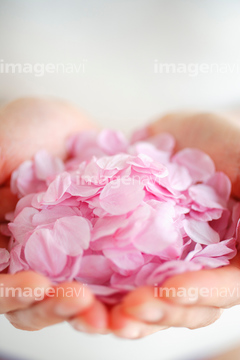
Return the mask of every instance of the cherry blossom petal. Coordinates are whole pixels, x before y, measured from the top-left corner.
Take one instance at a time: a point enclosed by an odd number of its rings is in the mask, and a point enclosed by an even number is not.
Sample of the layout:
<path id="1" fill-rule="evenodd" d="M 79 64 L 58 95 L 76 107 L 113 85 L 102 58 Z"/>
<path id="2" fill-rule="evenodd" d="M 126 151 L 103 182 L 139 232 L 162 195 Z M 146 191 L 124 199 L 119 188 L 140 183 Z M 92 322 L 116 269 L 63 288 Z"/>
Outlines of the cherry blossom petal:
<path id="1" fill-rule="evenodd" d="M 128 223 L 128 220 L 122 216 L 116 216 L 112 217 L 108 217 L 102 218 L 97 219 L 97 220 L 93 228 L 92 234 L 91 241 L 94 241 L 103 237 L 110 235 L 114 235 L 116 231 L 120 229 L 125 227 Z"/>
<path id="2" fill-rule="evenodd" d="M 185 167 L 188 171 L 194 182 L 200 181 L 204 181 L 214 174 L 215 170 L 215 166 L 213 162 L 209 156 L 201 151 L 197 149 L 193 149 L 187 148 L 185 149 L 180 151 L 176 154 L 173 156 L 172 161 L 176 163 Z"/>
<path id="3" fill-rule="evenodd" d="M 165 203 L 160 203 L 157 212 L 146 221 L 145 227 L 140 235 L 139 233 L 133 242 L 136 248 L 143 252 L 147 254 L 156 254 L 161 251 L 167 247 L 171 244 L 177 241 L 179 234 L 175 228 L 173 219 L 175 214 L 174 208 L 171 204 Z"/>
<path id="4" fill-rule="evenodd" d="M 97 143 L 97 132 L 95 131 L 86 131 L 72 136 L 68 139 L 67 146 L 68 151 L 70 156 L 78 159 L 78 162 L 89 160 L 94 156 L 100 157 L 106 155 L 102 149 L 101 150 L 99 146 Z"/>
<path id="5" fill-rule="evenodd" d="M 162 132 L 164 133 L 162 133 L 158 134 L 151 137 L 147 140 L 159 149 L 166 152 L 172 153 L 174 149 L 175 145 L 176 142 L 174 138 L 171 134 Z"/>
<path id="6" fill-rule="evenodd" d="M 80 268 L 78 275 L 77 274 L 78 281 L 82 281 L 87 283 L 88 284 L 103 284 L 107 282 L 110 278 L 113 273 L 113 271 L 111 267 L 111 262 L 105 257 L 101 255 L 87 255 L 82 258 Z"/>
<path id="7" fill-rule="evenodd" d="M 97 143 L 102 150 L 107 154 L 110 155 L 114 155 L 120 152 L 124 152 L 127 150 L 128 142 L 127 140 L 121 132 L 119 132 L 111 130 L 102 130 L 98 136 L 97 139 Z"/>
<path id="8" fill-rule="evenodd" d="M 36 177 L 40 180 L 46 180 L 49 176 L 54 176 L 64 171 L 64 165 L 61 159 L 59 158 L 55 158 L 49 154 L 48 153 L 48 152 L 44 150 L 41 150 L 35 155 L 34 160 L 34 165 Z"/>
<path id="9" fill-rule="evenodd" d="M 51 278 L 52 279 L 61 273 L 66 265 L 67 261 L 67 256 L 60 248 L 58 244 L 57 244 L 53 235 L 53 232 L 47 229 L 38 229 L 31 235 L 26 244 L 25 249 L 25 256 L 28 263 L 31 269 Z"/>
<path id="10" fill-rule="evenodd" d="M 217 172 L 214 174 L 207 180 L 206 185 L 208 185 L 212 187 L 218 195 L 219 197 L 223 199 L 225 203 L 228 201 L 231 193 L 231 184 L 230 180 L 224 173 L 220 172 Z"/>
<path id="11" fill-rule="evenodd" d="M 63 217 L 57 220 L 54 225 L 54 235 L 55 243 L 59 245 L 62 249 L 62 251 L 68 255 L 74 256 L 82 254 L 83 250 L 88 248 L 90 240 L 90 227 L 88 221 L 82 217 L 78 216 L 69 216 L 67 217 Z"/>
<path id="12" fill-rule="evenodd" d="M 44 195 L 42 200 L 44 203 L 48 203 L 55 202 L 61 198 L 62 198 L 66 191 L 67 191 L 71 184 L 71 176 L 67 172 L 63 172 L 65 173 L 58 175 L 54 181 L 50 184 L 45 194 Z"/>
<path id="13" fill-rule="evenodd" d="M 101 193 L 100 198 L 100 204 L 103 209 L 112 215 L 119 215 L 127 213 L 133 210 L 141 203 L 143 199 L 145 194 L 143 190 L 143 185 L 131 179 L 126 179 L 126 181 L 117 180 L 113 181 L 106 185 Z"/>
<path id="14" fill-rule="evenodd" d="M 15 217 L 14 222 L 10 223 L 9 224 L 8 226 L 16 241 L 22 244 L 26 243 L 27 240 L 35 228 L 35 227 L 32 222 L 34 215 L 39 214 L 39 211 L 35 209 L 30 207 L 26 207 Z"/>
<path id="15" fill-rule="evenodd" d="M 105 249 L 103 250 L 103 254 L 115 265 L 117 265 L 113 268 L 118 272 L 123 275 L 129 275 L 132 271 L 137 269 L 143 265 L 144 264 L 144 260 L 143 256 L 140 251 L 137 250 L 131 247 L 127 247 L 125 248 L 113 248 Z"/>
<path id="16" fill-rule="evenodd" d="M 220 209 L 226 206 L 226 204 L 224 200 L 218 195 L 214 188 L 204 184 L 196 184 L 198 185 L 194 185 L 189 188 L 189 194 L 192 199 L 199 204 L 204 207 L 209 208 L 220 208 Z"/>
<path id="17" fill-rule="evenodd" d="M 26 262 L 24 254 L 24 248 L 22 245 L 18 244 L 19 245 L 15 245 L 11 250 L 10 255 L 10 261 L 9 272 L 12 273 L 16 273 L 20 271 L 25 271 L 29 270 L 29 264 Z"/>
<path id="18" fill-rule="evenodd" d="M 201 222 L 190 218 L 188 219 L 183 220 L 183 225 L 184 229 L 189 237 L 197 243 L 208 245 L 211 244 L 215 244 L 219 242 L 220 240 L 219 234 L 214 230 L 212 228 L 207 222 Z"/>
<path id="19" fill-rule="evenodd" d="M 0 272 L 4 270 L 7 266 L 8 268 L 10 258 L 10 254 L 9 253 L 6 249 L 0 248 Z"/>
<path id="20" fill-rule="evenodd" d="M 32 218 L 32 223 L 34 227 L 41 225 L 47 224 L 54 223 L 59 219 L 65 217 L 69 217 L 77 215 L 77 209 L 73 207 L 64 206 L 60 205 L 57 205 L 49 209 L 44 209 L 35 213 Z"/>

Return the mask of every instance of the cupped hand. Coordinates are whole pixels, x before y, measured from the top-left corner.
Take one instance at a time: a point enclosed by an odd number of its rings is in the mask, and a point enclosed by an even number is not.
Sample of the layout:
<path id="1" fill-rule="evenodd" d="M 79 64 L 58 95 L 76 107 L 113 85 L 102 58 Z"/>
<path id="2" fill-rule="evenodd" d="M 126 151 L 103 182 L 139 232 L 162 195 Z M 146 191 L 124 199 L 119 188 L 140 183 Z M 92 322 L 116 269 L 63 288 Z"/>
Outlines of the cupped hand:
<path id="1" fill-rule="evenodd" d="M 53 287 L 48 278 L 32 272 L 24 272 L 13 275 L 7 274 L 0 274 L 1 288 L 14 287 L 35 289 L 39 287 L 45 291 L 45 298 L 40 301 L 32 297 L 0 297 L 0 313 L 5 313 L 7 317 L 15 327 L 27 330 L 35 330 L 67 320 L 76 330 L 94 333 L 106 333 L 108 328 L 119 337 L 130 338 L 139 338 L 160 330 L 173 326 L 196 328 L 210 324 L 220 316 L 222 308 L 231 306 L 239 303 L 240 288 L 237 292 L 238 281 L 240 273 L 238 256 L 233 261 L 231 265 L 219 269 L 189 273 L 172 277 L 163 286 L 167 289 L 194 288 L 194 293 L 200 295 L 193 298 L 174 296 L 156 296 L 156 289 L 148 287 L 140 288 L 127 295 L 121 304 L 112 308 L 109 320 L 109 313 L 105 306 L 95 299 L 93 295 L 85 288 L 84 297 L 49 296 L 48 289 Z M 94 127 L 76 109 L 63 102 L 49 100 L 25 99 L 17 101 L 2 109 L 0 115 L 0 144 L 1 148 L 0 157 L 0 219 L 4 222 L 4 214 L 14 208 L 17 199 L 10 192 L 8 181 L 11 172 L 23 161 L 32 157 L 38 149 L 45 148 L 53 154 L 64 158 L 64 144 L 67 137 L 72 133 Z M 240 170 L 239 160 L 240 148 L 238 141 L 240 133 L 240 128 L 233 116 L 222 116 L 210 114 L 173 114 L 165 117 L 148 127 L 149 136 L 162 132 L 169 132 L 173 134 L 177 141 L 176 151 L 186 147 L 198 147 L 210 155 L 215 162 L 217 169 L 225 172 L 231 179 L 233 186 L 233 196 L 240 196 L 239 176 Z M 73 289 L 75 294 L 81 290 L 82 284 L 74 282 L 70 283 L 59 284 L 55 289 L 61 288 L 66 290 Z M 201 296 L 200 290 L 204 287 L 210 291 L 214 287 L 220 290 L 212 296 Z M 7 247 L 8 238 L 1 236 L 0 247 Z M 228 294 L 222 297 L 220 289 L 228 287 Z"/>
<path id="2" fill-rule="evenodd" d="M 121 304 L 113 309 L 111 315 L 111 326 L 114 333 L 120 337 L 129 338 L 140 338 L 162 329 L 170 327 L 185 327 L 193 329 L 209 325 L 219 318 L 223 309 L 240 304 L 240 253 L 232 260 L 230 265 L 216 269 L 185 273 L 170 278 L 161 286 L 164 291 L 157 288 L 147 287 L 139 288 L 127 295 Z M 163 132 L 171 133 L 176 139 L 176 151 L 189 147 L 195 147 L 207 153 L 214 160 L 217 170 L 225 172 L 229 177 L 232 183 L 232 195 L 240 199 L 240 123 L 238 119 L 238 114 L 227 114 L 223 115 L 204 113 L 180 113 L 167 115 L 147 127 L 148 137 Z"/>
<path id="3" fill-rule="evenodd" d="M 4 215 L 14 209 L 17 199 L 10 191 L 9 178 L 13 170 L 23 161 L 31 158 L 39 149 L 44 148 L 55 155 L 65 158 L 65 141 L 72 133 L 95 128 L 87 118 L 72 106 L 62 101 L 29 98 L 18 100 L 0 109 L 0 223 L 5 223 Z M 104 332 L 108 325 L 108 315 L 105 306 L 96 300 L 89 290 L 81 284 L 76 282 L 59 284 L 55 287 L 48 278 L 33 272 L 28 271 L 10 275 L 5 272 L 0 273 L 0 314 L 4 314 L 15 327 L 24 330 L 37 330 L 67 320 L 77 329 L 89 332 Z M 9 239 L 0 234 L 0 248 L 7 248 Z"/>

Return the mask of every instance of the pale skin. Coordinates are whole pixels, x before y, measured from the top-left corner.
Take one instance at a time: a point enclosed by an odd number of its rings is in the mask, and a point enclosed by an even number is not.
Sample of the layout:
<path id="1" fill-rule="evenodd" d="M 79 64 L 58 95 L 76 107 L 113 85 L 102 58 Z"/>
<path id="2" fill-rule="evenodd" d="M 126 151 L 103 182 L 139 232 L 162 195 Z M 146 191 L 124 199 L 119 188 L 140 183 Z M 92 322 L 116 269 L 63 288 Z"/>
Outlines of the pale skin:
<path id="1" fill-rule="evenodd" d="M 219 318 L 223 308 L 227 308 L 240 303 L 240 299 L 235 296 L 227 297 L 206 296 L 200 297 L 193 303 L 191 299 L 181 297 L 167 298 L 154 297 L 153 287 L 142 287 L 127 295 L 121 304 L 109 309 L 98 301 L 85 287 L 85 297 L 46 297 L 41 301 L 37 301 L 32 298 L 0 298 L 0 313 L 4 314 L 15 327 L 24 330 L 37 330 L 66 320 L 77 330 L 86 332 L 103 334 L 111 332 L 120 337 L 133 339 L 143 337 L 160 330 L 170 327 L 185 327 L 193 329 L 209 325 Z M 19 99 L 0 110 L 0 221 L 4 223 L 4 214 L 13 209 L 17 200 L 11 193 L 9 189 L 9 178 L 12 171 L 23 161 L 32 157 L 38 149 L 45 148 L 54 155 L 65 157 L 64 145 L 66 140 L 72 133 L 95 128 L 93 124 L 80 112 L 72 106 L 61 101 L 38 99 Z M 169 114 L 149 126 L 149 136 L 162 132 L 168 132 L 174 135 L 177 141 L 176 150 L 186 147 L 197 147 L 210 155 L 214 161 L 217 169 L 225 172 L 231 179 L 233 186 L 233 196 L 240 197 L 239 179 L 240 175 L 240 126 L 233 115 L 199 114 L 181 113 L 177 114 Z M 239 254 L 229 266 L 217 269 L 201 271 L 179 275 L 167 280 L 163 287 L 176 288 L 183 287 L 187 289 L 192 287 L 196 289 L 216 287 L 234 289 L 240 281 Z M 13 275 L 0 273 L 0 283 L 7 287 L 29 287 L 33 289 L 39 287 L 46 289 L 52 285 L 49 279 L 33 272 L 24 272 Z M 77 290 L 82 286 L 78 283 L 72 282 L 57 285 L 66 288 L 72 287 Z M 7 247 L 8 238 L 1 236 L 0 241 L 0 247 Z"/>

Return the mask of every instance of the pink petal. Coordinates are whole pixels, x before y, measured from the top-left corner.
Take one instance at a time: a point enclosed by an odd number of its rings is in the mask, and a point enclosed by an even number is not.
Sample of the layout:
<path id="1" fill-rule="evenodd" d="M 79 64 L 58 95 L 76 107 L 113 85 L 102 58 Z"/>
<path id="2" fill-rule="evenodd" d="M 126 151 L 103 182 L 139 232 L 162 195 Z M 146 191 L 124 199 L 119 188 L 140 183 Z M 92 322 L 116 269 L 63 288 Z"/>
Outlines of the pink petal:
<path id="1" fill-rule="evenodd" d="M 128 224 L 128 220 L 126 219 L 122 216 L 116 216 L 112 217 L 98 218 L 93 228 L 91 241 L 94 241 L 103 237 L 111 235 L 114 235 L 117 230 L 121 228 L 123 228 Z"/>
<path id="2" fill-rule="evenodd" d="M 131 291 L 135 289 L 136 287 L 134 283 L 135 283 L 136 273 L 132 274 L 133 275 L 124 276 L 118 273 L 114 273 L 111 278 L 111 286 L 112 286 L 117 289 L 119 289 L 125 291 Z"/>
<path id="3" fill-rule="evenodd" d="M 130 143 L 133 144 L 139 141 L 141 141 L 145 140 L 150 137 L 150 134 L 147 126 L 142 128 L 141 128 L 134 131 L 131 137 L 131 139 Z"/>
<path id="4" fill-rule="evenodd" d="M 231 193 L 231 184 L 230 180 L 224 173 L 220 172 L 216 172 L 206 183 L 208 185 L 212 187 L 221 199 L 223 199 L 224 202 L 228 201 L 229 198 Z"/>
<path id="5" fill-rule="evenodd" d="M 143 173 L 153 174 L 158 178 L 162 178 L 167 176 L 168 175 L 168 171 L 166 167 L 162 164 L 154 161 L 148 156 L 144 154 L 139 154 L 138 156 L 130 158 L 126 163 L 130 164 L 135 171 Z"/>
<path id="6" fill-rule="evenodd" d="M 125 248 L 119 248 L 105 249 L 104 248 L 103 253 L 114 265 L 115 263 L 115 271 L 116 271 L 123 275 L 129 275 L 132 271 L 137 269 L 143 265 L 144 263 L 144 259 L 140 251 L 137 250 L 132 247 L 127 247 Z"/>
<path id="7" fill-rule="evenodd" d="M 11 249 L 10 256 L 10 260 L 9 273 L 16 273 L 20 271 L 25 271 L 29 270 L 29 266 L 24 257 L 24 248 L 21 244 L 15 246 Z"/>
<path id="8" fill-rule="evenodd" d="M 105 257 L 101 255 L 87 255 L 83 257 L 81 261 L 80 270 L 77 276 L 78 280 L 79 281 L 84 283 L 93 284 L 103 284 L 110 279 L 110 278 L 113 273 L 113 271 L 111 267 L 111 262 Z"/>
<path id="9" fill-rule="evenodd" d="M 211 221 L 211 227 L 216 231 L 217 231 L 220 236 L 220 240 L 232 238 L 231 237 L 235 234 L 236 228 L 236 222 L 235 227 L 232 232 L 228 232 L 229 228 L 228 229 L 229 224 L 231 221 L 231 213 L 228 209 L 224 209 L 220 218 L 215 220 Z"/>
<path id="10" fill-rule="evenodd" d="M 127 148 L 128 142 L 126 138 L 124 137 L 123 133 L 111 130 L 102 130 L 99 134 L 97 138 L 97 142 L 99 146 L 106 154 L 110 155 L 114 155 L 120 152 L 125 152 Z"/>
<path id="11" fill-rule="evenodd" d="M 31 161 L 26 161 L 20 165 L 18 169 L 13 172 L 11 179 L 11 188 L 12 192 L 18 194 L 19 198 L 20 197 L 39 191 L 42 191 L 46 189 L 46 184 L 42 181 L 37 179 L 34 171 L 33 162 Z"/>
<path id="12" fill-rule="evenodd" d="M 172 161 L 176 163 L 185 167 L 188 171 L 194 182 L 200 181 L 204 181 L 214 174 L 215 170 L 215 167 L 213 162 L 209 156 L 201 151 L 197 149 L 191 149 L 187 148 L 185 149 L 180 151 L 176 154 L 173 156 Z"/>
<path id="13" fill-rule="evenodd" d="M 68 189 L 67 192 L 73 196 L 78 196 L 84 198 L 86 198 L 94 196 L 98 193 L 100 192 L 101 188 L 98 186 L 90 185 L 89 187 L 86 183 L 85 185 L 79 184 L 74 184 L 72 183 Z"/>
<path id="14" fill-rule="evenodd" d="M 66 191 L 67 191 L 71 184 L 71 175 L 66 172 L 64 172 L 56 177 L 56 178 L 49 186 L 46 192 L 43 197 L 42 201 L 45 203 L 50 203 L 55 202 L 62 198 Z"/>
<path id="15" fill-rule="evenodd" d="M 197 243 L 204 244 L 204 245 L 215 244 L 219 242 L 220 240 L 219 234 L 214 230 L 211 227 L 208 223 L 204 222 L 197 221 L 193 219 L 184 219 L 183 222 L 184 229 L 189 237 L 194 241 Z"/>
<path id="16" fill-rule="evenodd" d="M 212 258 L 210 257 L 208 258 L 204 256 L 202 257 L 198 256 L 200 257 L 196 257 L 190 262 L 193 263 L 200 264 L 202 267 L 202 269 L 210 269 L 217 268 L 223 266 L 229 265 L 230 262 L 229 261 L 226 257 L 222 257 Z"/>
<path id="17" fill-rule="evenodd" d="M 61 273 L 54 277 L 54 281 L 55 281 L 58 283 L 62 282 L 71 281 L 75 280 L 77 275 L 79 271 L 82 258 L 81 254 L 80 256 L 67 256 L 67 260 L 66 265 L 63 269 Z"/>
<path id="18" fill-rule="evenodd" d="M 189 188 L 189 194 L 192 199 L 203 207 L 210 208 L 220 209 L 226 206 L 226 204 L 224 200 L 218 195 L 214 188 L 204 184 L 196 184 L 198 185 L 194 185 Z"/>
<path id="19" fill-rule="evenodd" d="M 36 177 L 40 180 L 46 180 L 49 176 L 54 176 L 64 171 L 64 165 L 61 159 L 56 157 L 51 156 L 48 152 L 44 150 L 41 150 L 35 155 L 34 160 L 34 167 L 36 175 Z"/>
<path id="20" fill-rule="evenodd" d="M 123 220 L 121 224 L 115 233 L 114 236 L 115 241 L 118 247 L 122 247 L 126 246 L 131 243 L 135 241 L 134 240 L 143 229 L 147 220 L 150 218 L 151 214 L 151 208 L 148 204 L 144 203 L 136 209 L 127 219 Z"/>
<path id="21" fill-rule="evenodd" d="M 134 244 L 136 248 L 143 252 L 147 254 L 156 254 L 164 249 L 171 244 L 177 241 L 179 234 L 175 228 L 173 218 L 175 214 L 174 208 L 171 204 L 165 203 L 159 203 L 158 210 L 145 222 L 145 226 L 141 233 L 134 239 Z"/>
<path id="22" fill-rule="evenodd" d="M 15 221 L 11 223 L 10 222 L 8 226 L 16 241 L 22 244 L 25 244 L 35 227 L 32 223 L 33 216 L 39 213 L 39 211 L 33 208 L 29 207 L 25 207 L 18 215 L 14 220 Z"/>
<path id="23" fill-rule="evenodd" d="M 0 272 L 4 270 L 9 264 L 10 256 L 9 252 L 5 249 L 4 248 L 0 248 Z"/>
<path id="24" fill-rule="evenodd" d="M 151 274 L 147 280 L 147 284 L 156 286 L 156 284 L 160 285 L 170 277 L 179 274 L 189 271 L 197 271 L 202 269 L 202 265 L 200 264 L 196 264 L 192 262 L 183 261 L 179 260 L 175 260 L 171 261 L 168 261 L 158 266 Z"/>
<path id="25" fill-rule="evenodd" d="M 90 248 L 95 251 L 102 251 L 102 250 L 114 247 L 116 244 L 116 242 L 113 236 L 110 235 L 108 236 L 101 237 L 101 238 L 90 242 Z"/>
<path id="26" fill-rule="evenodd" d="M 86 131 L 72 136 L 68 141 L 67 146 L 69 154 L 73 157 L 76 157 L 79 161 L 84 161 L 89 160 L 94 156 L 98 157 L 103 156 L 105 155 L 104 150 L 100 149 L 98 144 L 97 143 L 97 132 L 95 131 Z"/>
<path id="27" fill-rule="evenodd" d="M 228 227 L 226 234 L 225 233 L 226 238 L 230 238 L 236 235 L 236 231 L 238 230 L 238 226 L 240 215 L 240 202 L 238 202 L 231 200 L 233 201 L 232 208 L 232 212 L 231 221 Z"/>
<path id="28" fill-rule="evenodd" d="M 45 192 L 42 192 L 35 194 L 32 200 L 32 206 L 37 209 L 41 210 L 46 208 L 46 206 L 53 206 L 61 204 L 66 202 L 66 200 L 70 200 L 71 196 L 68 192 L 66 192 L 60 197 L 57 200 L 53 201 L 49 201 L 52 199 L 48 198 L 46 202 L 45 197 L 46 193 Z"/>
<path id="29" fill-rule="evenodd" d="M 57 220 L 54 225 L 54 238 L 56 243 L 61 248 L 63 252 L 69 255 L 74 256 L 82 254 L 83 250 L 88 248 L 90 240 L 90 228 L 89 224 L 87 220 L 79 216 L 71 216 L 67 217 L 63 217 Z"/>
<path id="30" fill-rule="evenodd" d="M 168 172 L 169 170 L 168 180 L 171 187 L 172 188 L 175 190 L 182 191 L 186 190 L 192 183 L 192 179 L 189 174 L 188 170 L 184 167 L 177 164 L 168 164 L 167 166 Z"/>
<path id="31" fill-rule="evenodd" d="M 148 141 L 161 150 L 169 153 L 173 153 L 172 152 L 175 146 L 175 140 L 173 136 L 171 134 L 167 133 L 161 133 L 149 138 Z"/>
<path id="32" fill-rule="evenodd" d="M 127 161 L 130 159 L 129 155 L 125 154 L 118 154 L 114 156 L 108 156 L 102 157 L 96 161 L 96 163 L 101 169 L 106 170 L 113 170 L 115 169 L 120 170 L 124 169 L 127 165 Z"/>
<path id="33" fill-rule="evenodd" d="M 15 218 L 25 207 L 32 207 L 32 199 L 34 198 L 35 194 L 30 194 L 25 196 L 20 199 L 19 200 L 17 204 L 15 209 L 14 214 Z"/>
<path id="34" fill-rule="evenodd" d="M 55 277 L 61 273 L 66 265 L 67 261 L 67 257 L 57 244 L 52 231 L 45 229 L 38 229 L 31 235 L 26 244 L 25 249 L 25 254 L 26 260 L 30 266 L 31 269 L 40 273 L 53 279 Z"/>
<path id="35" fill-rule="evenodd" d="M 147 284 L 148 280 L 148 279 L 155 270 L 159 267 L 159 263 L 154 263 L 152 262 L 145 265 L 138 271 L 136 275 L 135 282 L 136 286 L 143 286 Z"/>
<path id="36" fill-rule="evenodd" d="M 160 163 L 164 164 L 168 163 L 170 157 L 170 153 L 156 149 L 156 147 L 149 143 L 145 142 L 138 142 L 129 148 L 128 153 L 134 156 L 141 154 L 144 154 L 151 158 L 153 160 Z"/>
<path id="37" fill-rule="evenodd" d="M 232 237 L 232 239 L 221 241 L 220 243 L 207 245 L 207 246 L 195 255 L 195 257 L 201 256 L 212 257 L 220 257 L 226 255 L 230 256 L 236 254 L 236 244 L 234 239 Z"/>
<path id="38" fill-rule="evenodd" d="M 221 218 L 223 213 L 223 209 L 208 209 L 206 210 L 201 212 L 199 211 L 191 210 L 190 213 L 190 217 L 191 217 L 196 220 L 201 221 L 206 221 L 206 222 L 214 220 L 219 219 Z"/>
<path id="39" fill-rule="evenodd" d="M 93 158 L 91 162 L 89 162 L 80 177 L 80 184 L 81 184 L 83 180 L 83 184 L 99 186 L 105 186 L 113 176 L 117 174 L 119 170 L 115 167 L 112 169 L 102 169 L 98 164 L 97 158 Z M 116 162 L 112 161 L 113 159 L 110 160 L 117 165 Z M 100 159 L 101 160 L 105 159 L 105 157 Z"/>
<path id="40" fill-rule="evenodd" d="M 125 179 L 126 181 L 119 180 L 113 181 L 106 185 L 103 190 L 100 196 L 100 204 L 102 208 L 110 214 L 115 215 L 119 215 L 127 213 L 133 210 L 141 203 L 143 199 L 145 194 L 143 190 L 143 185 L 140 183 L 129 178 L 130 179 Z"/>
<path id="41" fill-rule="evenodd" d="M 34 214 L 32 218 L 32 223 L 34 227 L 36 227 L 40 225 L 55 223 L 58 219 L 65 217 L 69 217 L 77 215 L 77 210 L 73 208 L 65 206 L 57 205 L 49 209 L 44 209 Z"/>

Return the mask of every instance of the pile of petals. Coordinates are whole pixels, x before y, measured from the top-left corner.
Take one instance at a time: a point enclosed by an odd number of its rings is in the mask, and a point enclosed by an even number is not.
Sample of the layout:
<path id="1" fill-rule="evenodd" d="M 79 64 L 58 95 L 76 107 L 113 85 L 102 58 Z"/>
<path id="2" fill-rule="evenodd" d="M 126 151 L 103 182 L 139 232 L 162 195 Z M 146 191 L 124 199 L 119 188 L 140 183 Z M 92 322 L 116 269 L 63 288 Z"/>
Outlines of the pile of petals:
<path id="1" fill-rule="evenodd" d="M 113 303 L 119 302 L 123 295 L 137 287 L 144 285 L 160 285 L 169 277 L 183 272 L 220 267 L 228 264 L 230 259 L 235 256 L 238 237 L 238 220 L 240 216 L 240 208 L 239 203 L 230 198 L 231 185 L 227 176 L 220 172 L 216 172 L 213 161 L 204 153 L 196 149 L 187 148 L 174 154 L 175 140 L 168 134 L 162 134 L 144 141 L 137 134 L 130 143 L 122 133 L 104 129 L 101 133 L 89 132 L 74 135 L 67 143 L 69 156 L 65 162 L 51 156 L 44 150 L 37 153 L 32 161 L 26 161 L 13 173 L 11 181 L 12 191 L 20 197 L 14 213 L 8 215 L 11 238 L 9 250 L 10 254 L 5 250 L 0 249 L 0 270 L 8 266 L 10 273 L 31 269 L 48 277 L 56 284 L 65 281 L 75 280 L 88 285 L 102 302 Z"/>

